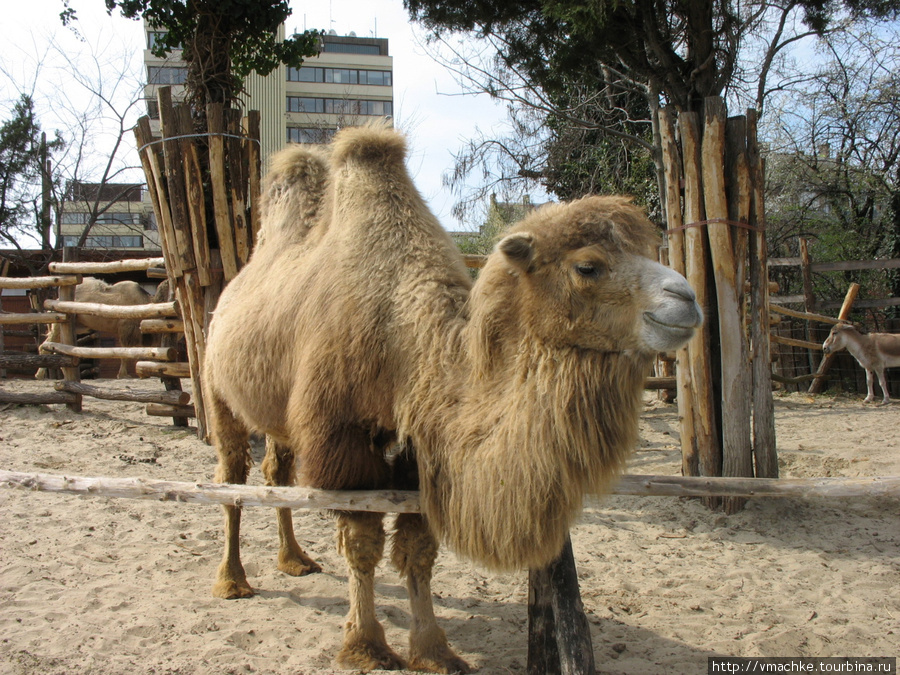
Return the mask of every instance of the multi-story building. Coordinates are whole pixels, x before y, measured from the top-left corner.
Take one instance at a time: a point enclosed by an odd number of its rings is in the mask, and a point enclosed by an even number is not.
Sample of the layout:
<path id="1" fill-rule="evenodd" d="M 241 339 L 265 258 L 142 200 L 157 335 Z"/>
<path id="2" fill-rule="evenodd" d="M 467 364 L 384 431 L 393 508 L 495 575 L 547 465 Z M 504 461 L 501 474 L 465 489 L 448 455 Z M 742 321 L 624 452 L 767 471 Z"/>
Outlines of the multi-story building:
<path id="1" fill-rule="evenodd" d="M 244 80 L 245 93 L 241 98 L 245 110 L 254 109 L 260 111 L 262 154 L 263 160 L 289 142 L 315 143 L 328 141 L 337 128 L 359 124 L 373 117 L 393 117 L 393 60 L 388 51 L 388 40 L 383 38 L 361 38 L 354 35 L 339 36 L 332 32 L 321 37 L 319 56 L 308 58 L 301 68 L 280 67 L 264 78 L 254 73 Z M 182 94 L 187 72 L 178 50 L 163 59 L 153 56 L 150 49 L 159 33 L 147 26 L 147 47 L 144 57 L 147 73 L 147 84 L 144 91 L 150 117 L 158 120 L 156 92 L 161 85 L 171 85 L 175 99 Z"/>
<path id="2" fill-rule="evenodd" d="M 255 109 L 260 112 L 262 156 L 264 160 L 290 142 L 316 143 L 327 142 L 338 128 L 359 124 L 374 117 L 393 117 L 393 61 L 388 51 L 388 40 L 383 38 L 361 38 L 354 35 L 339 36 L 332 32 L 321 37 L 319 56 L 307 59 L 301 68 L 280 67 L 264 78 L 254 73 L 245 79 L 241 101 L 245 110 Z M 83 184 L 74 191 L 70 200 L 63 204 L 58 235 L 63 246 L 76 244 L 86 225 L 91 222 L 91 200 L 102 202 L 103 213 L 98 216 L 85 242 L 85 247 L 125 249 L 138 248 L 159 251 L 159 242 L 151 206 L 141 185 L 100 185 Z M 159 135 L 159 118 L 156 94 L 160 86 L 169 85 L 176 100 L 183 97 L 187 71 L 179 49 L 164 58 L 155 57 L 150 50 L 160 33 L 145 23 L 146 44 L 144 59 L 147 77 L 144 92 L 153 133 Z"/>
<path id="3" fill-rule="evenodd" d="M 62 202 L 58 222 L 58 243 L 60 247 L 76 246 L 87 228 L 89 228 L 84 244 L 84 248 L 111 249 L 142 249 L 160 251 L 159 236 L 152 207 L 143 184 L 107 183 L 103 184 L 75 182 L 69 185 L 67 198 Z"/>

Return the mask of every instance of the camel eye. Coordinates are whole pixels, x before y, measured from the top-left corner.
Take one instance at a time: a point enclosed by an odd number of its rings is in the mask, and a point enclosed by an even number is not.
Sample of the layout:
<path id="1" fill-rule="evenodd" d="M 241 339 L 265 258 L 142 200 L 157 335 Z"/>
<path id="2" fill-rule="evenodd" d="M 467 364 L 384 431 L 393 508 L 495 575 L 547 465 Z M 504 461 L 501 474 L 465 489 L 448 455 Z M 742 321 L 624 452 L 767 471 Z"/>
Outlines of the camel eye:
<path id="1" fill-rule="evenodd" d="M 575 263 L 575 270 L 578 275 L 587 279 L 597 279 L 602 275 L 604 268 L 600 263 L 584 262 Z"/>

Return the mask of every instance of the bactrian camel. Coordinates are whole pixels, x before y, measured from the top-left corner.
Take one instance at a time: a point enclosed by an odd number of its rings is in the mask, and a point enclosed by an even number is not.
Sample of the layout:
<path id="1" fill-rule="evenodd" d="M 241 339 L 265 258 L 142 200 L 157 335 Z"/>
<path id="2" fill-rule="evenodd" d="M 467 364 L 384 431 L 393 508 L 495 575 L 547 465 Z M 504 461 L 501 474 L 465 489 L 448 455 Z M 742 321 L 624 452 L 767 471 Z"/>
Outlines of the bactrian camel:
<path id="1" fill-rule="evenodd" d="M 499 243 L 473 286 L 458 250 L 426 206 L 405 170 L 405 142 L 401 135 L 384 127 L 345 128 L 332 142 L 330 155 L 294 146 L 275 157 L 264 194 L 262 241 L 245 268 L 223 292 L 211 326 L 204 374 L 210 401 L 210 430 L 219 454 L 217 481 L 245 483 L 249 468 L 248 431 L 264 431 L 270 441 L 262 469 L 268 484 L 292 484 L 296 457 L 300 482 L 322 489 L 420 489 L 423 513 L 397 517 L 390 556 L 406 580 L 412 615 L 407 660 L 390 649 L 375 615 L 374 572 L 384 547 L 383 513 L 338 512 L 338 546 L 348 562 L 350 605 L 338 664 L 348 669 L 409 668 L 441 672 L 465 671 L 468 665 L 453 652 L 432 611 L 430 581 L 439 541 L 493 570 L 542 567 L 558 556 L 586 493 L 602 491 L 622 470 L 627 454 L 635 447 L 642 386 L 654 354 L 683 345 L 703 318 L 685 278 L 647 258 L 658 239 L 643 213 L 623 197 L 592 197 L 542 208 L 511 229 Z M 240 508 L 225 507 L 225 551 L 212 592 L 225 599 L 252 595 L 239 555 Z M 279 566 L 294 575 L 318 570 L 294 539 L 289 512 L 279 511 Z M 403 447 L 392 464 L 385 453 L 398 442 Z"/>
<path id="2" fill-rule="evenodd" d="M 877 374 L 883 395 L 883 404 L 888 404 L 890 399 L 885 376 L 885 368 L 900 366 L 900 334 L 882 333 L 862 334 L 852 324 L 837 324 L 832 329 L 822 346 L 826 355 L 846 348 L 857 361 L 866 370 L 867 392 L 866 402 L 871 402 L 875 400 L 874 387 L 874 379 Z"/>
<path id="3" fill-rule="evenodd" d="M 85 277 L 81 283 L 75 287 L 75 302 L 96 303 L 110 305 L 140 305 L 152 302 L 152 296 L 134 281 L 121 281 L 112 285 L 93 277 Z M 126 347 L 142 346 L 143 338 L 140 329 L 140 320 L 107 318 L 84 314 L 78 314 L 76 329 L 80 334 L 92 330 L 112 333 L 116 335 L 121 346 Z M 45 341 L 58 343 L 60 332 L 59 324 L 53 324 Z M 121 359 L 117 378 L 128 378 L 127 359 Z M 47 371 L 42 368 L 35 375 L 36 379 L 44 379 Z"/>

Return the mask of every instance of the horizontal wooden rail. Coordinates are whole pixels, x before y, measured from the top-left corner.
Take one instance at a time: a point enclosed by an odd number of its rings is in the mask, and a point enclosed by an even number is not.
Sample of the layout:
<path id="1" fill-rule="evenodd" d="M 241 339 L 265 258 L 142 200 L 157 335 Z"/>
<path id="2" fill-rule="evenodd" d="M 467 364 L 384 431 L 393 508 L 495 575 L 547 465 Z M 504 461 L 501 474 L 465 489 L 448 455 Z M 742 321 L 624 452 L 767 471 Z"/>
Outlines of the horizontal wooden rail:
<path id="1" fill-rule="evenodd" d="M 0 313 L 0 325 L 26 325 L 60 323 L 68 320 L 68 315 L 64 313 L 54 312 L 46 312 L 40 313 L 36 312 L 34 313 Z"/>
<path id="2" fill-rule="evenodd" d="M 152 361 L 138 361 L 135 366 L 137 375 L 141 378 L 154 377 L 161 377 L 165 376 L 169 377 L 186 378 L 190 377 L 190 368 L 188 362 L 176 362 L 160 363 Z"/>
<path id="3" fill-rule="evenodd" d="M 76 285 L 81 283 L 81 276 L 53 276 L 31 277 L 0 277 L 0 289 L 32 289 Z"/>
<path id="4" fill-rule="evenodd" d="M 61 312 L 77 314 L 81 313 L 105 318 L 128 319 L 146 319 L 178 316 L 178 307 L 176 301 L 135 305 L 110 305 L 94 303 L 55 300 L 49 299 L 44 302 L 45 309 Z"/>
<path id="5" fill-rule="evenodd" d="M 364 511 L 402 513 L 419 512 L 419 492 L 392 490 L 329 491 L 298 487 L 280 487 L 164 481 L 139 478 L 119 478 L 72 476 L 4 471 L 0 469 L 0 487 L 22 488 L 31 490 L 96 496 L 175 501 L 190 503 Z M 739 478 L 699 478 L 675 476 L 625 475 L 610 491 L 616 495 L 698 497 L 717 496 L 746 497 L 805 497 L 851 498 L 879 496 L 900 496 L 900 477 L 767 479 Z"/>
<path id="6" fill-rule="evenodd" d="M 800 319 L 817 321 L 821 323 L 826 323 L 834 325 L 844 322 L 836 318 L 814 313 L 794 310 L 778 306 L 773 304 L 769 306 L 770 313 L 772 312 Z"/>
<path id="7" fill-rule="evenodd" d="M 149 403 L 146 407 L 145 411 L 147 415 L 152 416 L 180 418 L 196 418 L 196 412 L 193 405 L 174 405 L 153 403 Z"/>
<path id="8" fill-rule="evenodd" d="M 171 318 L 169 319 L 145 319 L 141 321 L 140 328 L 141 332 L 150 334 L 165 333 L 184 333 L 184 325 L 183 320 Z"/>
<path id="9" fill-rule="evenodd" d="M 61 381 L 55 383 L 54 388 L 58 391 L 64 391 L 105 400 L 128 401 L 169 405 L 186 405 L 190 400 L 190 393 L 181 391 L 120 390 L 105 389 L 79 382 Z"/>
<path id="10" fill-rule="evenodd" d="M 124 260 L 105 262 L 54 262 L 49 264 L 49 271 L 56 273 L 85 274 L 96 274 L 141 271 L 156 267 L 165 267 L 165 258 L 157 258 Z"/>
<path id="11" fill-rule="evenodd" d="M 77 396 L 68 392 L 49 391 L 38 393 L 26 393 L 10 392 L 0 389 L 0 403 L 8 403 L 30 405 L 57 404 L 64 403 L 66 404 L 76 402 Z"/>
<path id="12" fill-rule="evenodd" d="M 770 340 L 775 343 L 807 349 L 814 350 L 823 351 L 823 347 L 822 343 L 816 343 L 772 334 L 770 336 Z"/>
<path id="13" fill-rule="evenodd" d="M 152 359 L 164 361 L 173 361 L 178 357 L 176 348 L 132 347 L 113 347 L 109 348 L 79 347 L 53 342 L 44 342 L 40 348 L 48 352 L 83 358 Z"/>
<path id="14" fill-rule="evenodd" d="M 900 259 L 879 259 L 874 260 L 860 260 L 813 263 L 809 265 L 810 271 L 815 272 L 850 271 L 857 270 L 886 269 L 893 269 L 900 268 Z M 769 258 L 768 267 L 782 267 L 801 266 L 803 260 L 799 257 L 788 257 L 784 258 Z"/>
<path id="15" fill-rule="evenodd" d="M 0 355 L 0 367 L 26 369 L 34 368 L 69 367 L 74 367 L 78 365 L 78 359 L 74 357 L 62 355 L 34 354 L 14 354 L 6 353 Z"/>

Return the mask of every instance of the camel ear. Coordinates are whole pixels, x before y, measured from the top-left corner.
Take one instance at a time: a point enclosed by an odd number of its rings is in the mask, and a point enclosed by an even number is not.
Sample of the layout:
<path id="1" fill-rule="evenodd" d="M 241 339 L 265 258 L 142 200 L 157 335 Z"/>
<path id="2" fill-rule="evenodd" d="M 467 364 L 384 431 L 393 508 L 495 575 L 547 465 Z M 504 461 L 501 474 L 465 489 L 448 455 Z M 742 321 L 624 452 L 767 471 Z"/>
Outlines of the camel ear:
<path id="1" fill-rule="evenodd" d="M 534 256 L 533 237 L 530 233 L 515 233 L 507 236 L 500 241 L 497 246 L 498 250 L 503 253 L 509 263 L 521 270 L 527 272 L 530 268 Z"/>

